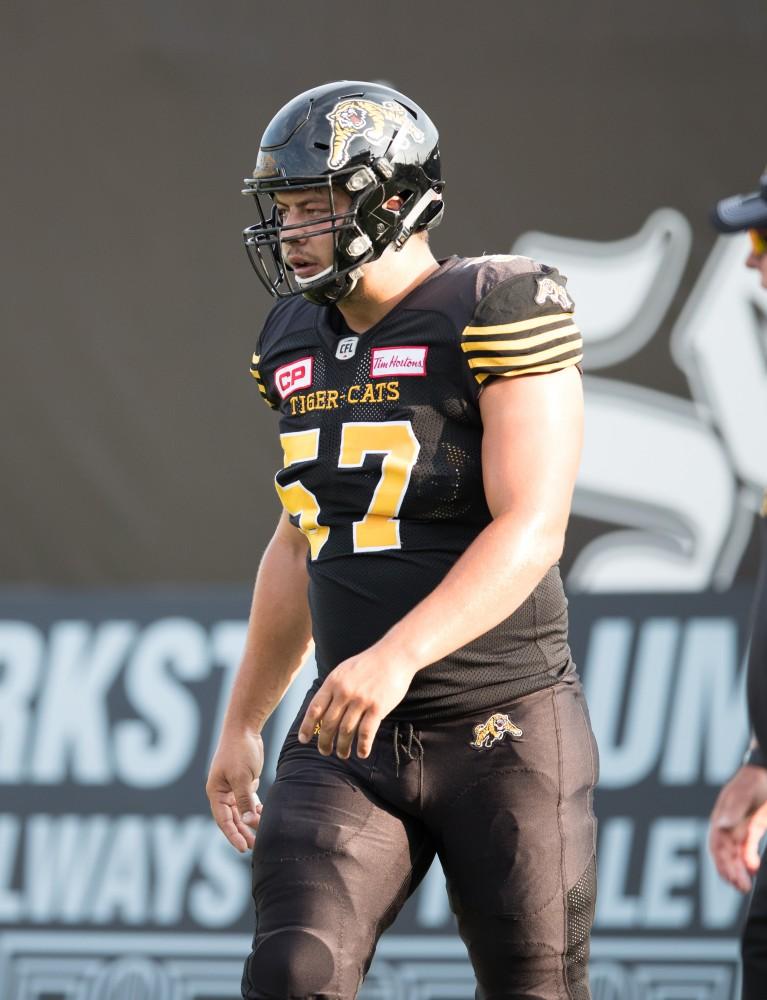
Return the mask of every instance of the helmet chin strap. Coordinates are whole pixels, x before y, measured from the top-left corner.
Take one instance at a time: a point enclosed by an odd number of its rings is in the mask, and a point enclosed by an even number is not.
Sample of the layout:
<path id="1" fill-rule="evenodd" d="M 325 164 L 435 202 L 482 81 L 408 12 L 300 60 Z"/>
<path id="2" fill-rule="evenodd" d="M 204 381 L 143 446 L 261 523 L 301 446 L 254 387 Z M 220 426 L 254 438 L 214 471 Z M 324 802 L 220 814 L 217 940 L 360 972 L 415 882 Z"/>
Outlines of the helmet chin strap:
<path id="1" fill-rule="evenodd" d="M 362 274 L 361 268 L 356 268 L 346 274 L 325 283 L 319 287 L 307 288 L 302 293 L 304 298 L 316 305 L 325 306 L 334 304 L 348 296 L 353 290 Z M 316 280 L 317 274 L 312 279 Z"/>
<path id="2" fill-rule="evenodd" d="M 431 188 L 423 194 L 401 222 L 397 233 L 393 241 L 395 251 L 400 251 L 410 237 L 423 216 L 428 210 L 433 219 L 441 209 L 437 206 L 432 206 L 432 202 L 438 202 L 442 205 L 442 196 Z"/>
<path id="3" fill-rule="evenodd" d="M 298 286 L 312 285 L 320 279 L 332 273 L 333 269 L 333 264 L 323 270 L 307 278 L 302 278 L 297 275 L 294 275 L 294 279 Z"/>

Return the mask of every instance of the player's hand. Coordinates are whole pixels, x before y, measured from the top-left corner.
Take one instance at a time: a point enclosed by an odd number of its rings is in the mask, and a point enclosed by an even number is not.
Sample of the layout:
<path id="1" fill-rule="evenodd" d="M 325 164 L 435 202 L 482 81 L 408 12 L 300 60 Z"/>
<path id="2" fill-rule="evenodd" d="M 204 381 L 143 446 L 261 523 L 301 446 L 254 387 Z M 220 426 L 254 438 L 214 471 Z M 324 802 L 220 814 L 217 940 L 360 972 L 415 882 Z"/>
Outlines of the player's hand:
<path id="1" fill-rule="evenodd" d="M 264 755 L 262 736 L 251 733 L 231 734 L 223 733 L 210 767 L 206 788 L 213 816 L 218 826 L 233 846 L 240 852 L 253 847 L 255 840 L 254 830 L 259 826 L 262 806 L 256 793 L 263 765 Z"/>
<path id="2" fill-rule="evenodd" d="M 416 671 L 403 663 L 385 656 L 374 646 L 360 654 L 343 661 L 328 676 L 309 704 L 298 733 L 299 741 L 308 744 L 321 722 L 317 739 L 318 749 L 324 755 L 330 755 L 334 748 L 338 757 L 345 759 L 349 757 L 355 736 L 357 741 L 356 753 L 359 758 L 367 758 L 382 719 L 397 706 L 406 694 Z"/>
<path id="3" fill-rule="evenodd" d="M 767 769 L 746 764 L 738 770 L 733 778 L 723 787 L 712 810 L 709 840 L 709 849 L 720 876 L 743 893 L 750 891 L 752 883 L 751 876 L 758 870 L 760 862 L 758 847 L 761 837 L 767 829 Z"/>

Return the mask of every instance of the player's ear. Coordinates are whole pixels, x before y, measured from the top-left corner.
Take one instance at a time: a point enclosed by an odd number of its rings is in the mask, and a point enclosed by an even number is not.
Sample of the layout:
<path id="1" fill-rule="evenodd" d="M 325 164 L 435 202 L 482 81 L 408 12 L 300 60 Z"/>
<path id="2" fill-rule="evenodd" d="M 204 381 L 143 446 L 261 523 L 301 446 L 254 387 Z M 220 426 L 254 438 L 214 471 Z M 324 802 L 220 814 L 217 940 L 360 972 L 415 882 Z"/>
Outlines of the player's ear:
<path id="1" fill-rule="evenodd" d="M 383 206 L 386 210 L 396 212 L 400 211 L 404 203 L 404 199 L 399 195 L 394 195 L 385 202 Z"/>

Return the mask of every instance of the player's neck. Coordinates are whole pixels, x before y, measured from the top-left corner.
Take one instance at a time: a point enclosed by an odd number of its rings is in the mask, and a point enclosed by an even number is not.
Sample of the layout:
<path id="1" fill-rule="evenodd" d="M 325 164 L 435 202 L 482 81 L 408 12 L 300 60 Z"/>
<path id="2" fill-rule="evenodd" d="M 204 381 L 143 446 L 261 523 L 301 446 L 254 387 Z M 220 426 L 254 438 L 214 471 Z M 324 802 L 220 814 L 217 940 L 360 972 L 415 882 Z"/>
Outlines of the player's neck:
<path id="1" fill-rule="evenodd" d="M 364 268 L 363 275 L 352 293 L 337 305 L 347 325 L 353 332 L 361 334 L 375 325 L 407 295 L 436 270 L 439 266 L 427 242 L 421 239 L 412 239 L 399 254 L 388 248 L 379 260 Z"/>

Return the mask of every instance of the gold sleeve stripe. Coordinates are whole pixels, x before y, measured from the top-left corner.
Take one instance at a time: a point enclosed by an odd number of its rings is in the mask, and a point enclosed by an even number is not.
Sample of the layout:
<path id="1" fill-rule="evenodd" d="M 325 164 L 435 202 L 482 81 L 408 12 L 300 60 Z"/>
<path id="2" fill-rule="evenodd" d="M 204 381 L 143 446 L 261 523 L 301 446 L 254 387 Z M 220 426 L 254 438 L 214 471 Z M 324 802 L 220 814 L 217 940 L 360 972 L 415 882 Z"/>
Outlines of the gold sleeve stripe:
<path id="1" fill-rule="evenodd" d="M 539 317 L 508 324 L 480 327 L 467 326 L 463 331 L 463 337 L 483 337 L 501 334 L 511 335 L 536 329 L 546 325 L 564 321 L 572 322 L 573 314 L 568 312 Z"/>
<path id="2" fill-rule="evenodd" d="M 566 336 L 579 335 L 581 330 L 573 323 L 552 330 L 522 339 L 508 341 L 508 340 L 473 341 L 461 344 L 461 349 L 466 353 L 479 350 L 503 351 L 519 351 L 555 341 Z"/>
<path id="3" fill-rule="evenodd" d="M 487 372 L 476 374 L 475 377 L 478 383 L 481 383 L 491 376 L 506 377 L 515 377 L 530 374 L 541 374 L 558 370 L 578 364 L 582 359 L 582 353 L 565 360 L 546 365 L 537 365 L 533 367 L 505 372 Z"/>
<path id="4" fill-rule="evenodd" d="M 527 367 L 546 362 L 557 357 L 565 357 L 575 349 L 582 354 L 582 347 L 580 338 L 574 338 L 572 342 L 558 345 L 535 353 L 520 356 L 509 354 L 492 357 L 486 357 L 470 358 L 468 362 L 470 368 L 521 367 Z"/>
<path id="5" fill-rule="evenodd" d="M 253 353 L 251 363 L 253 367 L 257 367 L 260 361 L 260 355 Z"/>

